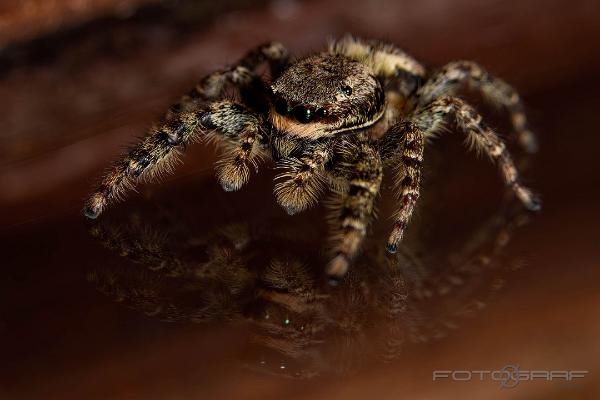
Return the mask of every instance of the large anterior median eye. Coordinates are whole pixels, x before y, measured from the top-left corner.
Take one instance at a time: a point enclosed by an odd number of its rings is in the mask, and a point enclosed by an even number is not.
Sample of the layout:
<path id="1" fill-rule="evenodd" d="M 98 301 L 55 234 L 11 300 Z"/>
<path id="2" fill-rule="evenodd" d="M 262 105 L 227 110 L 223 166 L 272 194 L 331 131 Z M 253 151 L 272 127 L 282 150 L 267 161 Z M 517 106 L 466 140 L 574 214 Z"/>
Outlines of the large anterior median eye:
<path id="1" fill-rule="evenodd" d="M 313 114 L 311 110 L 303 106 L 296 106 L 293 110 L 293 114 L 297 121 L 301 123 L 310 123 L 313 117 Z"/>

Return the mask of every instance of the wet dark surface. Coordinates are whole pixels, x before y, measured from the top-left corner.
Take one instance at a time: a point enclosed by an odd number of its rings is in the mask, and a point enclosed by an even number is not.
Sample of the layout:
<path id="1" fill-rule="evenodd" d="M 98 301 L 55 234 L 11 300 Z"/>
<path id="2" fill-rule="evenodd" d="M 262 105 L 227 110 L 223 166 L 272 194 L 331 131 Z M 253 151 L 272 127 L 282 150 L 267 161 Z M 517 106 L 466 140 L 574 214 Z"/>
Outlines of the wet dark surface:
<path id="1" fill-rule="evenodd" d="M 394 5 L 378 2 L 354 4 L 287 3 L 287 14 L 273 6 L 216 15 L 214 25 L 179 32 L 172 26 L 130 28 L 141 42 L 101 51 L 93 44 L 117 33 L 92 31 L 60 49 L 52 61 L 14 68 L 1 80 L 2 136 L 0 178 L 0 241 L 3 253 L 0 286 L 0 393 L 2 398 L 365 398 L 497 398 L 592 399 L 600 393 L 597 375 L 600 356 L 598 210 L 597 120 L 600 60 L 597 53 L 599 10 L 590 2 L 530 2 L 511 9 L 492 3 L 455 2 Z M 94 223 L 80 215 L 81 203 L 95 177 L 123 144 L 139 133 L 202 73 L 233 60 L 253 44 L 269 37 L 279 39 L 297 53 L 320 48 L 328 35 L 347 31 L 366 36 L 386 36 L 434 65 L 461 58 L 475 59 L 517 86 L 523 94 L 542 146 L 539 155 L 523 162 L 528 183 L 543 196 L 544 210 L 536 217 L 525 213 L 504 197 L 493 166 L 465 152 L 455 134 L 441 138 L 428 148 L 425 189 L 418 215 L 398 256 L 386 256 L 383 247 L 390 225 L 390 192 L 385 190 L 367 247 L 342 286 L 332 288 L 323 283 L 320 272 L 327 259 L 325 210 L 320 208 L 291 218 L 278 208 L 271 193 L 273 172 L 267 163 L 239 193 L 223 193 L 212 175 L 213 149 L 199 144 L 189 150 L 179 171 L 160 185 L 149 185 Z M 530 370 L 589 370 L 587 377 L 573 382 L 521 382 L 516 389 L 500 389 L 497 382 L 432 381 L 433 370 L 497 370 L 511 363 Z M 508 131 L 501 114 L 481 108 L 499 130 Z"/>

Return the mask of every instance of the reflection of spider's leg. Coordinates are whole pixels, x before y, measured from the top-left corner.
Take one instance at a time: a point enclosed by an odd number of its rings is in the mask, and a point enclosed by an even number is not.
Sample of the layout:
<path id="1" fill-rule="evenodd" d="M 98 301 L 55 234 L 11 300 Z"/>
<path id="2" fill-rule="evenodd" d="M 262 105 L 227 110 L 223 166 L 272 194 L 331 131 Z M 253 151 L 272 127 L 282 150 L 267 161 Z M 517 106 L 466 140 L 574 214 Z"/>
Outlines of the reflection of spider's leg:
<path id="1" fill-rule="evenodd" d="M 287 64 L 288 60 L 288 52 L 282 44 L 275 42 L 269 42 L 256 47 L 248 53 L 234 65 L 226 69 L 214 72 L 204 78 L 175 104 L 174 103 L 165 117 L 168 121 L 175 115 L 183 111 L 189 111 L 197 108 L 197 104 L 221 98 L 224 90 L 229 84 L 239 88 L 242 92 L 246 89 L 251 87 L 260 80 L 253 72 L 258 66 L 264 62 L 268 62 L 270 68 L 272 79 L 276 78 Z"/>
<path id="2" fill-rule="evenodd" d="M 244 269 L 247 261 L 238 249 L 244 235 L 243 230 L 236 226 L 225 226 L 222 231 L 200 238 L 204 245 L 200 262 L 180 257 L 170 248 L 173 243 L 181 244 L 179 238 L 169 238 L 163 229 L 154 228 L 131 221 L 126 227 L 107 224 L 100 224 L 93 227 L 90 233 L 106 247 L 123 257 L 143 267 L 104 264 L 88 274 L 88 279 L 94 282 L 101 292 L 146 314 L 165 321 L 184 321 L 199 322 L 217 319 L 236 319 L 239 313 L 237 296 L 243 295 L 248 285 L 253 282 L 253 274 Z"/>
<path id="3" fill-rule="evenodd" d="M 502 177 L 505 183 L 528 210 L 536 211 L 540 209 L 540 202 L 529 189 L 521 184 L 518 171 L 504 143 L 493 130 L 484 123 L 481 116 L 469 105 L 462 100 L 457 98 L 444 96 L 435 100 L 419 109 L 415 113 L 413 121 L 427 136 L 436 133 L 447 122 L 449 115 L 454 115 L 458 125 L 468 136 L 468 140 L 476 150 L 482 151 L 486 154 L 499 166 Z"/>
<path id="4" fill-rule="evenodd" d="M 125 257 L 136 263 L 143 264 L 149 269 L 171 277 L 181 276 L 187 269 L 181 261 L 175 256 L 171 252 L 166 245 L 167 237 L 159 232 L 148 227 L 142 227 L 136 226 L 134 233 L 117 226 L 101 224 L 93 227 L 90 232 L 92 236 L 98 240 L 107 248 L 123 257 Z M 129 226 L 133 225 L 130 221 Z"/>
<path id="5" fill-rule="evenodd" d="M 488 101 L 497 106 L 505 108 L 511 115 L 512 124 L 517 135 L 517 140 L 519 144 L 525 151 L 533 153 L 537 150 L 537 141 L 533 132 L 528 129 L 523 104 L 517 92 L 505 82 L 491 75 L 477 64 L 469 61 L 456 61 L 448 64 L 441 69 L 419 89 L 420 104 L 425 104 L 444 95 L 453 96 L 462 85 L 466 84 L 473 89 L 479 90 Z"/>
<path id="6" fill-rule="evenodd" d="M 427 317 L 421 327 L 422 335 L 416 339 L 424 342 L 431 338 L 440 338 L 456 328 L 462 318 L 471 316 L 485 307 L 497 292 L 503 288 L 508 273 L 520 267 L 521 263 L 517 260 L 509 260 L 502 255 L 514 232 L 529 221 L 526 212 L 510 202 L 505 207 L 472 235 L 467 238 L 466 243 L 457 254 L 453 254 L 448 264 L 440 268 L 438 272 L 423 281 L 415 282 L 413 294 L 421 309 L 428 310 Z"/>
<path id="7" fill-rule="evenodd" d="M 208 105 L 207 110 L 192 112 L 182 112 L 169 121 L 154 129 L 139 143 L 133 146 L 122 160 L 117 162 L 105 176 L 96 190 L 86 201 L 84 212 L 87 217 L 96 218 L 104 209 L 109 202 L 116 200 L 140 178 L 152 178 L 166 170 L 170 170 L 180 154 L 180 147 L 197 140 L 200 132 L 206 133 L 208 129 L 213 129 L 214 135 L 236 144 L 230 160 L 221 162 L 217 170 L 218 177 L 225 189 L 237 189 L 248 179 L 248 163 L 252 163 L 257 151 L 256 143 L 260 133 L 260 123 L 257 117 L 243 106 L 229 101 L 219 101 Z"/>
<path id="8" fill-rule="evenodd" d="M 304 155 L 298 158 L 285 158 L 278 163 L 277 167 L 287 170 L 276 177 L 282 181 L 276 183 L 274 191 L 278 202 L 290 215 L 300 212 L 316 204 L 317 201 L 323 189 L 325 177 L 324 174 L 325 165 L 332 156 L 332 152 L 327 144 L 322 144 L 314 147 L 304 153 Z"/>
<path id="9" fill-rule="evenodd" d="M 382 178 L 382 163 L 377 150 L 365 143 L 347 146 L 339 153 L 343 158 L 338 172 L 347 176 L 348 184 L 348 190 L 344 197 L 333 222 L 340 231 L 335 239 L 336 243 L 334 247 L 335 256 L 329 263 L 326 269 L 327 274 L 333 279 L 339 279 L 346 273 L 350 261 L 357 253 L 366 233 L 367 226 L 373 215 L 375 198 L 378 194 Z"/>
<path id="10" fill-rule="evenodd" d="M 396 148 L 401 146 L 399 158 L 399 167 L 396 179 L 396 187 L 398 194 L 398 198 L 400 205 L 395 217 L 394 226 L 388 240 L 387 249 L 390 253 L 395 253 L 414 210 L 415 205 L 419 197 L 421 174 L 424 146 L 424 134 L 414 123 L 408 122 L 402 122 L 391 127 L 384 136 L 381 143 L 382 157 L 388 158 L 389 157 L 395 158 Z"/>

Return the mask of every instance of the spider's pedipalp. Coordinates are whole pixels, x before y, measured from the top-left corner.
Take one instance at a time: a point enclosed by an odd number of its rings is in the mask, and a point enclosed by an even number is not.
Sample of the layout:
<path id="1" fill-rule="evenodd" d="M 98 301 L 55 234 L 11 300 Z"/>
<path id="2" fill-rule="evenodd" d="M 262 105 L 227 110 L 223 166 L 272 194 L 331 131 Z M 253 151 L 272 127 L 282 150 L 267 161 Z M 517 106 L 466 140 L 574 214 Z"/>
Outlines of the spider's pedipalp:
<path id="1" fill-rule="evenodd" d="M 460 87 L 465 84 L 473 90 L 478 90 L 492 104 L 506 109 L 511 114 L 511 120 L 517 139 L 518 144 L 526 151 L 530 153 L 536 152 L 538 148 L 537 140 L 534 133 L 528 127 L 523 104 L 518 94 L 512 87 L 502 80 L 493 76 L 476 63 L 469 61 L 458 61 L 447 64 L 443 67 L 428 80 L 418 91 L 420 105 L 424 105 L 442 96 L 454 96 Z"/>
<path id="2" fill-rule="evenodd" d="M 362 143 L 355 145 L 348 145 L 340 152 L 343 158 L 337 172 L 348 177 L 348 191 L 344 195 L 341 205 L 336 212 L 333 221 L 334 227 L 337 231 L 334 237 L 334 246 L 333 251 L 335 255 L 326 268 L 326 272 L 332 282 L 339 280 L 345 275 L 351 261 L 355 257 L 366 234 L 367 227 L 373 216 L 375 199 L 378 195 L 382 179 L 382 164 L 379 154 L 375 148 L 367 143 Z"/>
<path id="3" fill-rule="evenodd" d="M 518 171 L 504 143 L 498 135 L 482 121 L 482 116 L 463 100 L 453 97 L 444 96 L 434 100 L 419 110 L 413 118 L 413 122 L 423 131 L 426 137 L 436 132 L 432 131 L 451 115 L 453 115 L 458 125 L 467 135 L 468 140 L 477 150 L 485 153 L 499 166 L 502 177 L 507 187 L 511 189 L 519 200 L 523 203 L 526 208 L 532 211 L 538 211 L 541 207 L 539 199 L 526 187 L 521 184 Z"/>
<path id="4" fill-rule="evenodd" d="M 421 173 L 425 141 L 423 132 L 412 122 L 401 122 L 391 127 L 385 135 L 380 145 L 380 150 L 383 157 L 387 156 L 397 163 L 396 189 L 400 206 L 396 214 L 393 228 L 386 247 L 389 253 L 395 253 L 413 213 L 415 206 L 420 194 Z M 399 156 L 396 156 L 396 150 L 400 146 Z"/>
<path id="5" fill-rule="evenodd" d="M 292 215 L 311 207 L 316 204 L 323 190 L 325 182 L 324 172 L 325 168 L 325 164 L 329 161 L 332 155 L 332 150 L 330 144 L 326 143 L 315 146 L 309 150 L 305 151 L 303 156 L 299 158 L 285 158 L 278 163 L 277 167 L 286 170 L 275 178 L 280 181 L 275 184 L 274 192 L 278 202 L 290 215 Z"/>
<path id="6" fill-rule="evenodd" d="M 204 124 L 213 130 L 210 136 L 218 140 L 224 139 L 227 148 L 223 157 L 216 163 L 216 172 L 219 182 L 225 191 L 238 191 L 249 179 L 251 166 L 257 168 L 256 162 L 260 155 L 259 142 L 264 141 L 260 120 L 247 108 L 233 101 L 225 100 L 210 104 L 209 111 L 204 116 Z"/>

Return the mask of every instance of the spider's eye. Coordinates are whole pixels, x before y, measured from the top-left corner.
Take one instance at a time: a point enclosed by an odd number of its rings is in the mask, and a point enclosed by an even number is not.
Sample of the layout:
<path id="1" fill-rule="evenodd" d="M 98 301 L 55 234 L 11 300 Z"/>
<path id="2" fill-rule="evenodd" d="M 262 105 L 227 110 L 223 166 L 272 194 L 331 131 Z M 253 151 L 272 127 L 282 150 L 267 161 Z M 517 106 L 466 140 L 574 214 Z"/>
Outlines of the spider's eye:
<path id="1" fill-rule="evenodd" d="M 288 106 L 286 102 L 286 101 L 281 98 L 278 98 L 275 102 L 275 111 L 281 115 L 285 115 L 288 114 Z"/>
<path id="2" fill-rule="evenodd" d="M 327 110 L 323 108 L 319 108 L 315 113 L 318 118 L 323 118 L 327 116 L 328 115 Z"/>
<path id="3" fill-rule="evenodd" d="M 341 88 L 343 95 L 350 96 L 352 93 L 352 88 L 349 86 L 345 86 Z"/>
<path id="4" fill-rule="evenodd" d="M 295 117 L 298 122 L 303 123 L 310 123 L 313 117 L 313 114 L 311 110 L 303 106 L 298 106 L 293 109 L 294 118 Z"/>

